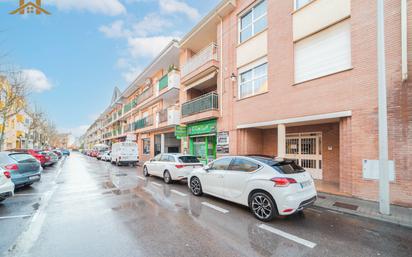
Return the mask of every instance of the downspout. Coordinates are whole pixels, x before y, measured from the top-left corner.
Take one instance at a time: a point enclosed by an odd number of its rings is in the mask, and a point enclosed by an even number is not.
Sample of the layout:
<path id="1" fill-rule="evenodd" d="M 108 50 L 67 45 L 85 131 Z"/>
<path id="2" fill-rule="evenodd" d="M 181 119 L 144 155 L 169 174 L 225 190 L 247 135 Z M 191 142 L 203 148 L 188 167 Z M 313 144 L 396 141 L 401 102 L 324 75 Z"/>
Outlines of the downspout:
<path id="1" fill-rule="evenodd" d="M 220 91 L 220 115 L 222 118 L 223 114 L 223 88 L 224 84 L 223 77 L 223 19 L 219 14 L 220 24 L 220 49 L 219 53 L 220 57 L 220 84 L 221 82 Z"/>
<path id="2" fill-rule="evenodd" d="M 401 0 L 401 41 L 402 61 L 402 81 L 406 81 L 408 78 L 408 73 L 407 46 L 407 0 Z"/>

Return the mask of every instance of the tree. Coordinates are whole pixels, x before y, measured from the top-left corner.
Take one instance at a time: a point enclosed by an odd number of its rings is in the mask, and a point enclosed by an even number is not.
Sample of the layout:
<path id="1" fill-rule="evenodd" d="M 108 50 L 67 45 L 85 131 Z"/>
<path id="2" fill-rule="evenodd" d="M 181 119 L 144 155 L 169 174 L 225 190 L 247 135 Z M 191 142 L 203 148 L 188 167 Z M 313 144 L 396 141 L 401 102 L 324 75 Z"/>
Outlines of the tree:
<path id="1" fill-rule="evenodd" d="M 0 152 L 4 144 L 4 136 L 5 132 L 6 124 L 9 118 L 17 114 L 26 107 L 26 99 L 27 89 L 24 77 L 20 71 L 11 71 L 6 74 L 6 76 L 0 76 L 0 122 L 1 120 L 0 129 Z"/>
<path id="2" fill-rule="evenodd" d="M 38 145 L 41 143 L 40 140 L 40 132 L 43 127 L 44 127 L 44 123 L 46 122 L 46 117 L 44 112 L 36 105 L 35 105 L 33 109 L 26 107 L 26 112 L 30 118 L 30 121 L 28 129 L 28 134 L 31 139 L 33 143 L 33 145 Z"/>

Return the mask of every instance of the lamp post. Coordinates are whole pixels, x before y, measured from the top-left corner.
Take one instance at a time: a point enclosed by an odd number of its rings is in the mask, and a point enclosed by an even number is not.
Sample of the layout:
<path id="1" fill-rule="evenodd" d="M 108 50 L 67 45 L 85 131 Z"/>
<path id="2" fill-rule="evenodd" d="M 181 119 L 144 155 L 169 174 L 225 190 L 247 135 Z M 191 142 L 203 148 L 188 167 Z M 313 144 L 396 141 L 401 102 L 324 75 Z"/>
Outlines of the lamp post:
<path id="1" fill-rule="evenodd" d="M 377 0 L 377 43 L 378 77 L 378 125 L 379 133 L 378 131 L 379 143 L 379 208 L 381 214 L 390 215 L 389 187 L 388 154 L 388 136 L 387 113 L 386 79 L 385 43 L 384 24 L 384 0 Z"/>

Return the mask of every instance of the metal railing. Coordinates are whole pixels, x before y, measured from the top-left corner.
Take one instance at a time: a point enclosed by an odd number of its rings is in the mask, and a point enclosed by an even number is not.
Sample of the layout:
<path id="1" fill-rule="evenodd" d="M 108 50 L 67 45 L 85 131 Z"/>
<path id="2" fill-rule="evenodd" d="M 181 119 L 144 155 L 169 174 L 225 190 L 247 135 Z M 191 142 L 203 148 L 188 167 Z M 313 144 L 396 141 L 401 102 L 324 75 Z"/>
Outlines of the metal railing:
<path id="1" fill-rule="evenodd" d="M 151 126 L 153 125 L 153 117 L 151 114 L 150 116 L 143 118 L 133 123 L 133 130 L 135 130 Z"/>
<path id="2" fill-rule="evenodd" d="M 183 104 L 182 107 L 182 116 L 184 117 L 203 112 L 211 110 L 217 110 L 218 108 L 218 94 L 215 92 L 211 92 L 196 98 L 190 101 Z"/>
<path id="3" fill-rule="evenodd" d="M 182 68 L 181 72 L 181 76 L 183 77 L 189 74 L 197 69 L 209 61 L 214 60 L 218 61 L 218 58 L 217 47 L 216 43 L 212 43 L 206 47 L 187 61 Z"/>

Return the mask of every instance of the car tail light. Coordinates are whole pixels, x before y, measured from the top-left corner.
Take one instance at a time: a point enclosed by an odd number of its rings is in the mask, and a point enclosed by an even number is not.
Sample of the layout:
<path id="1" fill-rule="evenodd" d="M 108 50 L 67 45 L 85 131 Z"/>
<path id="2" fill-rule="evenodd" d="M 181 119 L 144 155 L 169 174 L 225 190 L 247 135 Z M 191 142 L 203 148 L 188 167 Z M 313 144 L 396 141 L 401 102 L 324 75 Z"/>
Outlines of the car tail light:
<path id="1" fill-rule="evenodd" d="M 179 164 L 174 166 L 179 169 L 181 168 L 184 168 L 186 166 Z"/>
<path id="2" fill-rule="evenodd" d="M 11 173 L 8 171 L 4 171 L 4 174 L 6 178 L 10 179 L 11 177 Z"/>
<path id="3" fill-rule="evenodd" d="M 283 210 L 284 213 L 288 213 L 293 211 L 295 209 L 287 209 Z"/>
<path id="4" fill-rule="evenodd" d="M 297 181 L 295 179 L 291 178 L 273 178 L 270 180 L 274 182 L 276 187 L 286 187 L 290 185 L 291 184 L 297 183 Z"/>
<path id="5" fill-rule="evenodd" d="M 19 168 L 17 164 L 8 164 L 10 165 L 6 165 L 5 168 L 5 169 L 10 170 L 18 170 Z"/>

